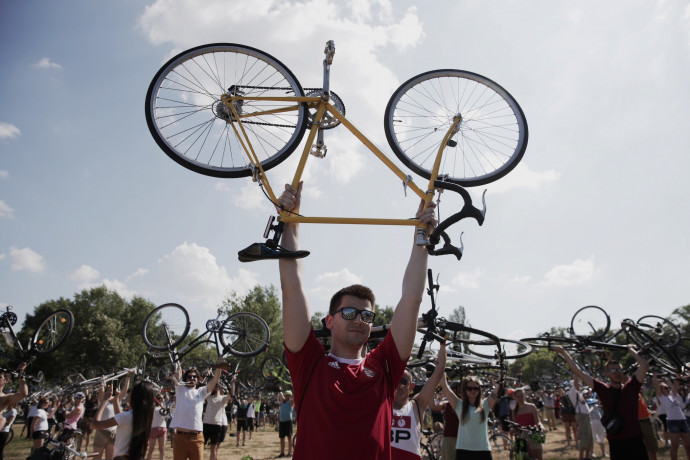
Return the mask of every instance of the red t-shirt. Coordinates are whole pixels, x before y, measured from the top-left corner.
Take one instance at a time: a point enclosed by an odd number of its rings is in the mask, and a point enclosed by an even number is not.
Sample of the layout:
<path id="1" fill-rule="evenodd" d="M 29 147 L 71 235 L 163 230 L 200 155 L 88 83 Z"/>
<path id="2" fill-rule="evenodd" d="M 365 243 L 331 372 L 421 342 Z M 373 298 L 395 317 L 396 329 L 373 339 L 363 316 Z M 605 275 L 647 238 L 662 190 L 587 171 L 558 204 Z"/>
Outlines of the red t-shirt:
<path id="1" fill-rule="evenodd" d="M 613 409 L 614 404 L 616 404 L 616 411 L 623 419 L 624 423 L 620 432 L 614 435 L 606 433 L 609 441 L 619 440 L 637 437 L 642 437 L 642 432 L 639 424 L 638 413 L 638 398 L 641 387 L 641 384 L 634 375 L 623 385 L 622 389 L 613 388 L 606 384 L 595 379 L 593 389 L 597 394 L 600 401 L 601 401 L 604 413 Z M 616 402 L 616 394 L 619 394 L 618 401 Z"/>
<path id="2" fill-rule="evenodd" d="M 298 421 L 297 440 L 293 458 L 297 460 L 306 459 L 391 459 L 391 428 L 394 393 L 405 369 L 406 363 L 400 359 L 392 334 L 388 334 L 382 343 L 375 349 L 358 365 L 341 363 L 326 354 L 323 347 L 314 335 L 312 330 L 302 349 L 295 354 L 285 349 L 292 382 Z"/>

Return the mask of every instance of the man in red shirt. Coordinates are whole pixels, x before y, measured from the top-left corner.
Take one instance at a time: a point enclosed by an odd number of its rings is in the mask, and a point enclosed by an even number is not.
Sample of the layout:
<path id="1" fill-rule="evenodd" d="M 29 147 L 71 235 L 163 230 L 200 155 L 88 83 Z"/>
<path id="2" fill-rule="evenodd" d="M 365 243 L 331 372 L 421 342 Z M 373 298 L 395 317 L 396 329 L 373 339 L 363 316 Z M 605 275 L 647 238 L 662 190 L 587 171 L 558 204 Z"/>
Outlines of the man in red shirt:
<path id="1" fill-rule="evenodd" d="M 605 366 L 605 374 L 611 383 L 607 384 L 594 379 L 583 371 L 579 367 L 565 350 L 558 346 L 553 349 L 564 358 L 575 376 L 579 378 L 596 393 L 602 404 L 604 413 L 614 410 L 623 420 L 623 426 L 619 433 L 607 433 L 607 438 L 609 442 L 611 460 L 649 460 L 638 418 L 638 395 L 650 364 L 629 345 L 629 351 L 636 359 L 638 367 L 633 377 L 626 381 L 621 365 L 616 361 L 608 361 Z"/>
<path id="2" fill-rule="evenodd" d="M 382 343 L 363 358 L 363 349 L 369 337 L 374 317 L 375 298 L 370 289 L 360 285 L 353 285 L 342 289 L 333 296 L 325 319 L 327 328 L 331 330 L 331 351 L 326 355 L 323 347 L 314 335 L 305 293 L 302 284 L 301 260 L 279 260 L 283 308 L 284 343 L 292 381 L 299 429 L 293 458 L 298 460 L 310 458 L 349 459 L 390 459 L 391 451 L 390 438 L 394 395 L 411 352 L 415 337 L 419 308 L 424 293 L 427 264 L 427 247 L 414 245 L 403 281 L 402 296 L 396 307 L 390 331 Z M 302 182 L 296 191 L 289 184 L 279 200 L 282 207 L 295 213 L 299 212 Z M 287 223 L 280 244 L 289 251 L 299 251 L 298 223 Z M 422 224 L 429 225 L 435 223 L 434 206 L 431 202 L 426 209 L 420 209 L 416 215 Z"/>

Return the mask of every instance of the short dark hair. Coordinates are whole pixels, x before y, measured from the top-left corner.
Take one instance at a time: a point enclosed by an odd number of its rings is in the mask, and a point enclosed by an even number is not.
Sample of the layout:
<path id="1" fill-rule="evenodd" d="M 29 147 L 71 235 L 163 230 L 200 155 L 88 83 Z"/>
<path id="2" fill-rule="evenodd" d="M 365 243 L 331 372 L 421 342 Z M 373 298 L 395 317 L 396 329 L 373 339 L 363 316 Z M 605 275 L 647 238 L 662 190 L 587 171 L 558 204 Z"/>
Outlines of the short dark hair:
<path id="1" fill-rule="evenodd" d="M 344 296 L 349 295 L 362 299 L 367 300 L 371 303 L 372 309 L 375 308 L 375 297 L 373 293 L 369 288 L 359 284 L 355 284 L 341 289 L 332 296 L 329 308 L 329 315 L 334 315 L 340 305 L 341 300 Z"/>
<path id="2" fill-rule="evenodd" d="M 189 375 L 192 373 L 196 374 L 198 380 L 201 380 L 201 375 L 197 368 L 190 368 L 185 371 L 183 375 L 183 380 L 187 380 Z"/>

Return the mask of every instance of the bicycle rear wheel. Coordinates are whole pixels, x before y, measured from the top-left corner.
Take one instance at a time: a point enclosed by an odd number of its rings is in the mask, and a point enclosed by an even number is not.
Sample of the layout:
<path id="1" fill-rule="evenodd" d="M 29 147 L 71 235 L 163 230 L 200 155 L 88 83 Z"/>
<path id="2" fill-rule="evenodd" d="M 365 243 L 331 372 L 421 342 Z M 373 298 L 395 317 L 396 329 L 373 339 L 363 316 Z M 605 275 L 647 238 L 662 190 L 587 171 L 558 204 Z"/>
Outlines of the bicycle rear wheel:
<path id="1" fill-rule="evenodd" d="M 219 336 L 224 352 L 229 352 L 234 355 L 244 357 L 254 356 L 266 350 L 270 340 L 270 331 L 266 322 L 259 316 L 250 312 L 240 312 L 231 315 L 224 321 L 219 332 Z"/>
<path id="2" fill-rule="evenodd" d="M 621 325 L 630 340 L 640 347 L 640 352 L 647 357 L 649 361 L 664 369 L 674 373 L 680 372 L 683 367 L 683 363 L 672 353 L 664 346 L 653 337 L 633 323 L 625 320 Z"/>
<path id="3" fill-rule="evenodd" d="M 505 359 L 517 359 L 529 355 L 532 351 L 532 347 L 527 343 L 522 341 L 507 339 L 500 339 L 500 351 Z M 493 341 L 489 340 L 485 340 L 483 343 L 477 342 L 471 343 L 466 346 L 469 352 L 477 356 L 485 358 L 498 358 L 497 354 L 499 350 Z"/>
<path id="4" fill-rule="evenodd" d="M 188 312 L 183 306 L 173 303 L 168 303 L 157 307 L 146 318 L 142 331 L 142 337 L 147 346 L 157 350 L 168 350 L 176 347 L 182 342 L 189 332 L 190 326 L 190 322 Z"/>
<path id="5" fill-rule="evenodd" d="M 199 46 L 183 52 L 172 58 L 157 72 L 148 89 L 145 108 L 148 127 L 156 142 L 171 159 L 188 169 L 209 176 L 234 178 L 252 175 L 251 163 L 234 129 L 241 131 L 232 110 L 221 102 L 221 96 L 227 93 L 245 97 L 269 97 L 304 96 L 303 89 L 291 71 L 273 57 L 259 50 L 243 45 L 219 43 Z M 307 113 L 306 104 L 287 101 L 242 100 L 234 102 L 234 106 L 254 151 L 264 170 L 272 168 L 288 157 L 300 142 L 306 127 Z"/>
<path id="6" fill-rule="evenodd" d="M 261 373 L 264 378 L 268 381 L 280 381 L 285 382 L 290 380 L 290 375 L 287 367 L 283 364 L 279 358 L 273 356 L 267 358 L 262 362 L 261 369 Z"/>
<path id="7" fill-rule="evenodd" d="M 52 313 L 41 322 L 32 339 L 32 345 L 31 349 L 37 354 L 45 354 L 53 351 L 64 342 L 71 333 L 74 323 L 74 316 L 71 311 L 64 309 Z"/>
<path id="8" fill-rule="evenodd" d="M 643 330 L 666 348 L 674 348 L 680 343 L 681 335 L 678 327 L 668 320 L 662 317 L 654 315 L 647 315 L 640 318 L 636 323 L 637 327 Z"/>
<path id="9" fill-rule="evenodd" d="M 460 70 L 445 69 L 427 72 L 416 76 L 401 85 L 391 97 L 385 111 L 384 126 L 387 139 L 395 155 L 414 172 L 429 179 L 440 146 L 452 122 L 458 114 L 462 117 L 458 132 L 454 134 L 444 149 L 439 175 L 448 181 L 464 186 L 476 186 L 493 182 L 510 172 L 519 162 L 524 154 L 528 138 L 527 122 L 520 106 L 506 90 L 492 80 L 477 74 Z"/>
<path id="10" fill-rule="evenodd" d="M 571 322 L 570 333 L 578 337 L 586 337 L 595 340 L 601 339 L 607 334 L 610 329 L 610 318 L 606 312 L 600 307 L 591 305 L 580 308 L 573 316 Z"/>

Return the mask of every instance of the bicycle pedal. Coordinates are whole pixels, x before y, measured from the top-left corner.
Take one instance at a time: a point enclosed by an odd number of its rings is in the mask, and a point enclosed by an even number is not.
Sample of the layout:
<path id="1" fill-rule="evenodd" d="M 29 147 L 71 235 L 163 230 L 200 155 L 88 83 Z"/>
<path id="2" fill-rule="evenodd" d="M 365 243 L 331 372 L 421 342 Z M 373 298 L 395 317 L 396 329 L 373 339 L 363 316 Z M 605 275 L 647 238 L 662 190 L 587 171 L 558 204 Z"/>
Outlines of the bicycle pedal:
<path id="1" fill-rule="evenodd" d="M 313 144 L 310 150 L 310 154 L 318 158 L 325 158 L 327 151 L 327 147 L 326 145 L 322 145 L 320 146 L 315 144 L 314 146 Z"/>

